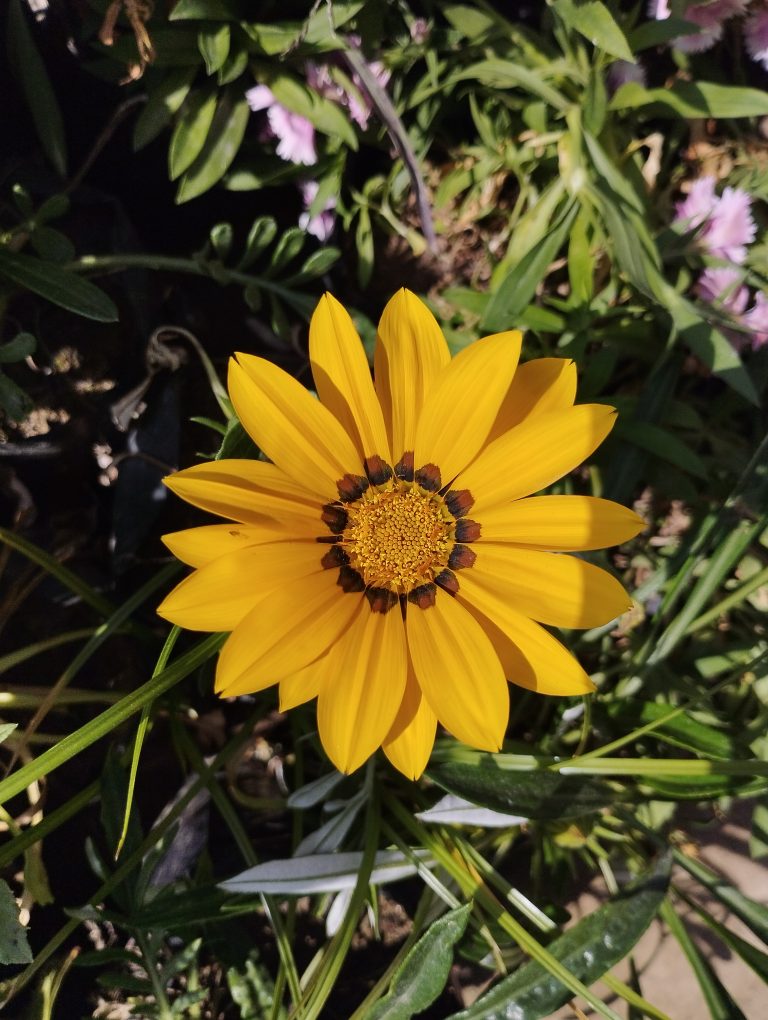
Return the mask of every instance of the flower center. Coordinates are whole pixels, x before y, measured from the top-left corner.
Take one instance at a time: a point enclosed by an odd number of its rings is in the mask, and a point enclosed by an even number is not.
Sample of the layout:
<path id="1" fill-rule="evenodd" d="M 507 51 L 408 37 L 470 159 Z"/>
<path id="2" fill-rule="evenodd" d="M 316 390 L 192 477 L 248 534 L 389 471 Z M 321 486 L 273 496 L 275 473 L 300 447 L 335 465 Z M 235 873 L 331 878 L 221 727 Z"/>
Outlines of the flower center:
<path id="1" fill-rule="evenodd" d="M 455 540 L 455 521 L 441 496 L 426 491 L 417 485 L 392 479 L 384 487 L 369 487 L 356 502 L 346 505 L 348 520 L 343 533 L 342 545 L 349 558 L 349 565 L 361 575 L 367 587 L 385 587 L 398 594 L 406 594 L 418 586 L 431 582 L 447 566 Z"/>

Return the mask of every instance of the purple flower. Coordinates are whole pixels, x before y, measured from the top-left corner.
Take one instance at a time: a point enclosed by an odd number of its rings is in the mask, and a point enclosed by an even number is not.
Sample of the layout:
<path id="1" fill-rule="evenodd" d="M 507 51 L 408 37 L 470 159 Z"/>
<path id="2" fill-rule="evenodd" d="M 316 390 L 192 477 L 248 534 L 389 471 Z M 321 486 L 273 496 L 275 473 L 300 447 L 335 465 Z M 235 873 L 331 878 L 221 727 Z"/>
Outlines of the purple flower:
<path id="1" fill-rule="evenodd" d="M 317 162 L 314 135 L 314 128 L 311 122 L 302 116 L 291 111 L 277 102 L 271 90 L 265 85 L 258 85 L 246 91 L 246 98 L 251 109 L 256 112 L 266 110 L 269 127 L 272 135 L 278 139 L 276 150 L 278 155 L 285 160 L 296 164 L 311 165 Z"/>
<path id="2" fill-rule="evenodd" d="M 760 63 L 768 71 L 768 6 L 761 6 L 751 13 L 747 19 L 745 26 L 745 46 L 751 58 Z"/>
<path id="3" fill-rule="evenodd" d="M 299 221 L 299 226 L 322 242 L 328 241 L 334 229 L 336 217 L 334 212 L 336 205 L 335 199 L 332 195 L 328 197 L 323 208 L 317 213 L 310 215 L 310 208 L 316 197 L 319 189 L 319 184 L 315 181 L 303 181 L 299 185 L 306 211 L 300 214 Z"/>
<path id="4" fill-rule="evenodd" d="M 703 2 L 690 3 L 685 7 L 682 15 L 684 20 L 699 26 L 700 32 L 678 37 L 672 41 L 674 46 L 683 52 L 696 53 L 709 49 L 722 37 L 724 22 L 734 16 L 743 14 L 749 0 L 703 0 Z M 664 20 L 670 17 L 671 12 L 668 0 L 651 0 L 649 7 L 649 15 L 658 20 Z"/>
<path id="5" fill-rule="evenodd" d="M 705 252 L 715 257 L 738 263 L 743 262 L 746 255 L 746 246 L 755 239 L 756 225 L 751 214 L 751 200 L 748 193 L 738 188 L 726 187 L 719 198 L 715 192 L 715 177 L 706 175 L 693 183 L 686 199 L 677 204 L 674 224 L 681 224 L 687 229 L 698 228 L 698 241 Z"/>
<path id="6" fill-rule="evenodd" d="M 308 84 L 314 91 L 348 109 L 351 117 L 364 131 L 367 127 L 372 110 L 369 94 L 356 72 L 351 75 L 352 90 L 344 88 L 333 78 L 329 65 L 318 65 L 308 62 L 306 70 Z M 390 71 L 377 61 L 367 65 L 381 87 L 387 86 L 390 76 Z"/>
<path id="7" fill-rule="evenodd" d="M 742 322 L 749 330 L 751 334 L 751 345 L 753 349 L 757 349 L 768 344 L 768 297 L 762 292 L 757 292 L 755 296 L 755 303 L 742 317 Z"/>
<path id="8" fill-rule="evenodd" d="M 633 82 L 645 86 L 646 82 L 646 72 L 644 66 L 639 61 L 635 63 L 621 59 L 613 62 L 608 69 L 606 76 L 606 84 L 608 92 L 612 95 L 624 84 Z"/>
<path id="9" fill-rule="evenodd" d="M 740 271 L 728 268 L 708 268 L 700 276 L 696 286 L 696 292 L 700 298 L 710 304 L 716 305 L 734 316 L 740 316 L 745 310 L 749 296 L 748 288 L 741 285 L 742 275 Z"/>

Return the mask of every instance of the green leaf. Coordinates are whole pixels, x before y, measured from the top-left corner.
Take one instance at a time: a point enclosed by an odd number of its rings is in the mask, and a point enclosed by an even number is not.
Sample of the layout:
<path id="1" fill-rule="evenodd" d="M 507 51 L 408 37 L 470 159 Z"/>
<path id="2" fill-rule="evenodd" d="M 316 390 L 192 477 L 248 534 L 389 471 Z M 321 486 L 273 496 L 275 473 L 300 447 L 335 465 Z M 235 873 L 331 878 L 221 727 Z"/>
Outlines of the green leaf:
<path id="1" fill-rule="evenodd" d="M 0 346 L 0 364 L 12 363 L 20 361 L 33 353 L 37 344 L 36 338 L 31 333 L 25 332 L 21 332 L 8 342 Z"/>
<path id="2" fill-rule="evenodd" d="M 235 90 L 227 93 L 220 97 L 213 122 L 200 155 L 182 177 L 176 197 L 177 204 L 183 203 L 204 193 L 219 181 L 231 164 L 239 149 L 243 138 L 250 113 L 247 101 Z"/>
<path id="3" fill-rule="evenodd" d="M 151 89 L 148 101 L 135 123 L 133 133 L 133 151 L 138 151 L 158 136 L 171 121 L 186 99 L 196 72 L 196 67 L 182 67 L 170 71 Z"/>
<path id="4" fill-rule="evenodd" d="M 543 80 L 541 70 L 534 71 L 515 63 L 497 58 L 490 58 L 471 65 L 447 79 L 443 84 L 444 88 L 456 82 L 468 80 L 499 88 L 519 88 L 542 99 L 550 106 L 563 112 L 567 110 L 570 104 L 563 95 Z"/>
<path id="5" fill-rule="evenodd" d="M 281 236 L 273 252 L 270 267 L 267 275 L 272 276 L 278 273 L 296 257 L 302 249 L 306 240 L 306 233 L 298 227 L 289 227 Z"/>
<path id="6" fill-rule="evenodd" d="M 628 40 L 633 53 L 664 44 L 677 37 L 698 32 L 699 26 L 694 23 L 685 21 L 680 18 L 670 17 L 662 20 L 651 19 L 643 22 L 629 32 Z"/>
<path id="7" fill-rule="evenodd" d="M 13 732 L 14 730 L 18 728 L 18 724 L 14 723 L 4 723 L 0 725 L 0 744 L 4 743 Z"/>
<path id="8" fill-rule="evenodd" d="M 590 985 L 630 953 L 659 910 L 666 896 L 670 873 L 670 856 L 666 854 L 659 858 L 652 871 L 622 891 L 618 896 L 583 919 L 548 945 L 548 951 L 584 984 Z M 538 1020 L 549 1016 L 570 999 L 572 993 L 537 962 L 529 962 L 500 982 L 468 1009 L 453 1015 L 453 1020 Z"/>
<path id="9" fill-rule="evenodd" d="M 297 278 L 304 280 L 320 276 L 327 272 L 341 257 L 341 252 L 338 248 L 332 247 L 323 247 L 312 253 L 305 261 L 302 265 Z"/>
<path id="10" fill-rule="evenodd" d="M 654 288 L 671 316 L 678 334 L 693 353 L 730 387 L 755 406 L 760 406 L 760 400 L 750 376 L 736 351 L 723 334 L 704 319 L 693 304 L 679 294 L 665 281 L 660 280 Z"/>
<path id="11" fill-rule="evenodd" d="M 610 109 L 621 110 L 654 107 L 651 111 L 655 116 L 673 116 L 683 118 L 736 118 L 768 115 L 768 94 L 763 90 L 705 82 L 689 82 L 677 81 L 671 87 L 648 89 L 636 82 L 626 83 L 619 88 L 610 103 Z"/>
<path id="12" fill-rule="evenodd" d="M 542 241 L 527 252 L 496 289 L 489 303 L 481 323 L 481 329 L 492 332 L 508 329 L 531 301 L 539 284 L 545 279 L 547 269 L 565 242 L 578 211 L 578 205 L 572 201 Z"/>
<path id="13" fill-rule="evenodd" d="M 218 84 L 223 85 L 228 84 L 238 79 L 247 67 L 249 58 L 247 50 L 240 48 L 230 49 L 230 53 L 218 71 Z"/>
<path id="14" fill-rule="evenodd" d="M 63 120 L 56 96 L 46 71 L 44 63 L 37 49 L 20 0 L 11 0 L 8 9 L 8 59 L 15 75 L 19 80 L 39 139 L 47 157 L 60 176 L 65 176 L 67 171 L 66 143 Z"/>
<path id="15" fill-rule="evenodd" d="M 653 728 L 650 734 L 672 745 L 717 759 L 729 760 L 739 756 L 736 740 L 726 731 L 697 720 L 687 712 L 678 710 L 678 714 Z M 618 722 L 624 732 L 668 717 L 674 710 L 667 704 L 621 700 L 604 707 L 610 718 Z"/>
<path id="16" fill-rule="evenodd" d="M 38 225 L 32 231 L 30 237 L 30 243 L 36 254 L 46 260 L 61 263 L 72 261 L 75 257 L 75 247 L 67 236 L 60 231 L 45 225 Z"/>
<path id="17" fill-rule="evenodd" d="M 681 801 L 710 801 L 725 797 L 747 797 L 762 794 L 768 787 L 768 779 L 762 777 L 752 778 L 717 772 L 716 767 L 712 773 L 702 776 L 648 775 L 641 777 L 640 784 L 650 800 Z"/>
<path id="18" fill-rule="evenodd" d="M 634 63 L 634 56 L 624 33 L 604 4 L 596 0 L 555 0 L 551 7 L 569 28 L 579 33 L 597 48 L 616 57 Z"/>
<path id="19" fill-rule="evenodd" d="M 271 244 L 277 234 L 277 224 L 272 216 L 262 216 L 254 220 L 247 238 L 243 255 L 237 269 L 241 270 L 249 268 L 257 259 L 262 252 Z"/>
<path id="20" fill-rule="evenodd" d="M 201 29 L 198 35 L 198 46 L 205 62 L 207 75 L 210 75 L 218 71 L 223 66 L 229 55 L 231 36 L 229 25 L 225 23 L 220 25 L 213 25 Z"/>
<path id="21" fill-rule="evenodd" d="M 691 875 L 707 889 L 752 931 L 764 944 L 768 945 L 768 907 L 749 898 L 698 860 L 689 857 L 680 852 L 675 852 L 675 861 L 686 869 Z"/>
<path id="22" fill-rule="evenodd" d="M 279 74 L 269 81 L 269 86 L 278 102 L 293 112 L 308 119 L 315 127 L 332 138 L 339 138 L 355 151 L 358 147 L 358 139 L 351 121 L 338 104 L 322 97 L 289 75 Z"/>
<path id="23" fill-rule="evenodd" d="M 631 443 L 678 468 L 704 480 L 708 479 L 709 473 L 703 461 L 678 437 L 662 426 L 647 422 L 619 418 L 614 434 L 616 437 Z"/>
<path id="24" fill-rule="evenodd" d="M 615 801 L 617 796 L 612 787 L 602 781 L 583 777 L 564 776 L 548 771 L 516 772 L 499 768 L 490 755 L 473 763 L 446 762 L 429 769 L 429 775 L 439 786 L 472 802 L 501 812 L 538 820 L 566 820 L 581 817 L 599 810 Z"/>
<path id="25" fill-rule="evenodd" d="M 19 965 L 30 964 L 33 959 L 27 938 L 26 928 L 19 922 L 19 913 L 13 893 L 5 881 L 0 880 L 0 965 Z"/>
<path id="26" fill-rule="evenodd" d="M 30 398 L 16 383 L 5 375 L 0 373 L 0 408 L 10 419 L 17 422 L 21 421 L 33 406 Z"/>
<path id="27" fill-rule="evenodd" d="M 54 264 L 42 261 L 33 257 L 0 249 L 0 275 L 16 285 L 39 295 L 51 302 L 84 317 L 103 322 L 113 322 L 118 320 L 118 312 L 111 299 L 92 283 L 69 271 Z"/>
<path id="28" fill-rule="evenodd" d="M 170 21 L 186 20 L 237 21 L 246 21 L 254 15 L 252 0 L 178 0 L 169 16 Z"/>
<path id="29" fill-rule="evenodd" d="M 409 952 L 395 973 L 388 994 L 368 1012 L 368 1020 L 410 1020 L 413 1015 L 427 1009 L 438 997 L 445 987 L 452 962 L 454 946 L 464 934 L 472 905 L 467 904 L 451 911 L 433 923 L 429 929 Z"/>
<path id="30" fill-rule="evenodd" d="M 217 91 L 209 87 L 200 89 L 189 94 L 184 102 L 172 136 L 169 151 L 169 172 L 171 180 L 175 180 L 191 166 L 202 151 L 210 132 L 217 106 Z"/>

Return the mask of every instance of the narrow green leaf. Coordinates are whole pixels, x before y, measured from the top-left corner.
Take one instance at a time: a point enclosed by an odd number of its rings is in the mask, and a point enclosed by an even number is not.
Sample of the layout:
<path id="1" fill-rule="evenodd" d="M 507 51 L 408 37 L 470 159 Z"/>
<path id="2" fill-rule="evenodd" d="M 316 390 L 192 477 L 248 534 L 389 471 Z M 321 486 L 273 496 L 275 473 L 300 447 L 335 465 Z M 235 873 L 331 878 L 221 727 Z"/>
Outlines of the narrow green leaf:
<path id="1" fill-rule="evenodd" d="M 430 778 L 449 792 L 493 810 L 537 820 L 564 820 L 577 818 L 597 811 L 618 799 L 615 791 L 606 783 L 581 776 L 577 778 L 546 771 L 518 772 L 506 771 L 497 767 L 492 756 L 479 757 L 474 763 L 446 762 L 429 769 Z"/>
<path id="2" fill-rule="evenodd" d="M 656 424 L 619 417 L 615 431 L 615 436 L 637 446 L 641 449 L 700 479 L 707 480 L 709 473 L 706 466 L 699 456 L 690 449 L 683 440 L 662 426 Z"/>
<path id="3" fill-rule="evenodd" d="M 696 946 L 679 916 L 669 902 L 662 905 L 662 917 L 679 943 L 689 962 L 699 984 L 712 1020 L 747 1020 L 711 967 Z"/>
<path id="4" fill-rule="evenodd" d="M 525 254 L 497 288 L 489 303 L 481 324 L 482 329 L 491 332 L 506 329 L 526 307 L 532 299 L 538 286 L 545 278 L 547 269 L 565 242 L 578 211 L 578 204 L 572 202 L 542 240 Z"/>
<path id="5" fill-rule="evenodd" d="M 338 104 L 322 97 L 287 74 L 279 74 L 269 81 L 269 85 L 277 101 L 288 109 L 308 119 L 316 128 L 333 138 L 339 138 L 354 150 L 358 148 L 357 134 L 348 117 Z"/>
<path id="6" fill-rule="evenodd" d="M 260 216 L 252 223 L 246 242 L 243 255 L 237 268 L 241 270 L 249 268 L 257 259 L 262 252 L 272 243 L 277 232 L 277 224 L 272 216 Z"/>
<path id="7" fill-rule="evenodd" d="M 597 48 L 616 57 L 634 63 L 634 56 L 624 33 L 604 4 L 596 0 L 556 0 L 552 5 L 553 9 L 570 29 L 579 33 Z"/>
<path id="8" fill-rule="evenodd" d="M 55 304 L 84 317 L 103 322 L 114 322 L 118 320 L 118 311 L 111 299 L 96 286 L 72 272 L 57 265 L 26 255 L 0 249 L 0 275 L 18 286 L 37 294 Z"/>
<path id="9" fill-rule="evenodd" d="M 247 20 L 253 16 L 253 7 L 252 0 L 178 0 L 169 16 L 169 21 L 191 20 L 234 21 Z"/>
<path id="10" fill-rule="evenodd" d="M 728 760 L 738 756 L 737 741 L 727 731 L 694 719 L 688 712 L 678 710 L 676 715 L 654 727 L 651 735 L 656 736 L 672 745 L 713 758 Z M 646 725 L 668 717 L 673 710 L 669 705 L 645 701 L 639 702 L 624 699 L 605 706 L 605 710 L 611 719 L 619 723 L 623 731 Z"/>
<path id="11" fill-rule="evenodd" d="M 226 59 L 218 71 L 217 78 L 219 85 L 225 85 L 237 80 L 246 69 L 248 64 L 249 56 L 248 51 L 243 48 L 231 49 Z"/>
<path id="12" fill-rule="evenodd" d="M 444 88 L 461 81 L 478 81 L 486 85 L 503 88 L 519 88 L 541 99 L 550 106 L 562 112 L 568 110 L 569 102 L 562 94 L 544 81 L 541 70 L 534 71 L 516 63 L 498 58 L 490 58 L 474 64 L 453 75 L 442 84 Z"/>
<path id="13" fill-rule="evenodd" d="M 657 116 L 671 116 L 683 118 L 736 118 L 768 115 L 768 94 L 764 90 L 705 82 L 691 82 L 677 81 L 671 87 L 648 89 L 635 82 L 626 83 L 619 88 L 609 104 L 612 110 L 638 109 L 652 106 L 652 113 Z"/>
<path id="14" fill-rule="evenodd" d="M 224 23 L 201 28 L 198 37 L 198 46 L 205 62 L 207 75 L 210 75 L 218 71 L 223 66 L 229 55 L 231 36 L 229 24 Z"/>
<path id="15" fill-rule="evenodd" d="M 622 891 L 618 896 L 583 919 L 548 945 L 549 952 L 583 983 L 590 985 L 628 955 L 658 912 L 664 901 L 669 883 L 671 857 L 664 853 L 650 872 Z M 570 999 L 572 993 L 537 962 L 529 962 L 500 982 L 468 1009 L 453 1015 L 453 1020 L 538 1020 L 549 1016 Z"/>
<path id="16" fill-rule="evenodd" d="M 678 891 L 684 900 L 702 919 L 726 946 L 734 952 L 768 985 L 768 954 L 753 945 L 737 935 L 718 921 L 706 910 L 687 896 L 683 895 Z"/>
<path id="17" fill-rule="evenodd" d="M 36 338 L 31 333 L 25 332 L 21 332 L 5 344 L 0 345 L 0 364 L 14 363 L 22 360 L 33 353 L 37 344 Z"/>
<path id="18" fill-rule="evenodd" d="M 239 149 L 244 135 L 250 111 L 247 101 L 237 93 L 230 91 L 220 96 L 213 121 L 201 152 L 182 177 L 175 201 L 180 204 L 199 196 L 215 185 L 229 168 Z"/>
<path id="19" fill-rule="evenodd" d="M 10 65 L 20 82 L 39 139 L 46 155 L 60 176 L 65 176 L 67 171 L 66 145 L 63 119 L 57 99 L 41 57 L 36 46 L 20 0 L 10 0 L 8 8 L 8 56 Z"/>
<path id="20" fill-rule="evenodd" d="M 148 100 L 134 125 L 133 138 L 134 151 L 140 150 L 155 138 L 167 127 L 186 99 L 196 72 L 196 67 L 181 67 L 170 71 L 152 88 Z"/>
<path id="21" fill-rule="evenodd" d="M 764 944 L 768 945 L 768 907 L 746 896 L 701 862 L 676 851 L 675 860 L 741 920 Z"/>
<path id="22" fill-rule="evenodd" d="M 7 740 L 7 739 L 13 732 L 17 728 L 18 724 L 14 723 L 2 723 L 0 726 L 0 745 Z"/>
<path id="23" fill-rule="evenodd" d="M 472 905 L 467 904 L 449 912 L 434 922 L 407 955 L 393 977 L 388 994 L 369 1011 L 367 1020 L 410 1020 L 413 1015 L 427 1009 L 442 992 L 447 981 L 453 957 L 453 948 L 465 932 Z"/>
<path id="24" fill-rule="evenodd" d="M 27 938 L 26 930 L 19 920 L 19 913 L 15 898 L 8 884 L 0 879 L 0 965 L 21 965 L 31 963 L 33 958 Z"/>
<path id="25" fill-rule="evenodd" d="M 216 89 L 207 87 L 190 93 L 184 102 L 173 133 L 169 149 L 169 173 L 171 180 L 175 180 L 192 165 L 203 149 L 210 132 L 216 110 L 217 94 Z"/>
<path id="26" fill-rule="evenodd" d="M 662 20 L 652 19 L 640 22 L 628 35 L 628 40 L 633 53 L 637 53 L 643 50 L 668 43 L 671 39 L 696 32 L 700 28 L 695 24 L 673 16 Z"/>
<path id="27" fill-rule="evenodd" d="M 278 273 L 294 259 L 301 251 L 307 239 L 305 232 L 300 227 L 289 227 L 281 236 L 273 252 L 270 267 L 267 275 L 272 276 Z"/>

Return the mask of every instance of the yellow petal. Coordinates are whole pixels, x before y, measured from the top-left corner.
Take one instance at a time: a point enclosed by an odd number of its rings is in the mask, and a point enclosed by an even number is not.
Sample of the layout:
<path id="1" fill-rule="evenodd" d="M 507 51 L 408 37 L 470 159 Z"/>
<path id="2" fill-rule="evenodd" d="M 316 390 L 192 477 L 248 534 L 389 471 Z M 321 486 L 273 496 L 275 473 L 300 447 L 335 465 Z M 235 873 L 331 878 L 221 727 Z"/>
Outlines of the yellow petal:
<path id="1" fill-rule="evenodd" d="M 450 482 L 471 460 L 483 446 L 513 377 L 519 357 L 522 338 L 520 331 L 510 331 L 481 339 L 462 350 L 440 374 L 426 398 L 417 423 L 414 452 L 415 468 L 431 462 L 439 467 L 443 484 Z"/>
<path id="2" fill-rule="evenodd" d="M 237 361 L 231 359 L 228 380 L 229 393 L 238 416 L 246 430 L 266 456 L 298 483 L 325 501 L 337 497 L 336 482 L 347 473 L 363 474 L 362 461 L 351 440 L 333 414 L 316 399 L 295 379 L 269 361 L 249 355 L 237 354 Z"/>
<path id="3" fill-rule="evenodd" d="M 576 397 L 577 375 L 575 363 L 571 359 L 541 358 L 520 365 L 505 396 L 488 437 L 489 443 L 531 415 L 564 409 L 573 406 Z"/>
<path id="4" fill-rule="evenodd" d="M 472 594 L 473 603 L 466 601 L 460 592 L 459 598 L 481 625 L 493 644 L 508 680 L 516 685 L 538 693 L 557 696 L 571 696 L 592 693 L 596 688 L 577 660 L 566 648 L 541 626 L 513 609 L 504 601 L 486 592 L 474 590 Z"/>
<path id="5" fill-rule="evenodd" d="M 443 590 L 437 588 L 435 606 L 424 609 L 408 605 L 406 623 L 409 650 L 415 673 L 423 693 L 441 723 L 456 737 L 469 745 L 484 750 L 495 751 L 500 748 L 508 720 L 509 696 L 501 664 L 490 641 L 480 626 L 467 610 Z"/>
<path id="6" fill-rule="evenodd" d="M 407 660 L 405 633 L 402 617 L 398 606 L 386 613 L 372 612 L 366 600 L 362 600 L 360 610 L 343 636 L 330 651 L 326 678 L 318 697 L 317 715 L 320 739 L 328 756 L 340 771 L 347 773 L 353 772 L 368 759 L 381 744 L 389 731 L 405 691 Z"/>
<path id="7" fill-rule="evenodd" d="M 330 654 L 326 653 L 318 659 L 289 676 L 282 679 L 279 683 L 279 708 L 281 712 L 285 712 L 317 697 L 327 672 Z"/>
<path id="8" fill-rule="evenodd" d="M 555 481 L 583 462 L 605 438 L 615 422 L 615 409 L 602 405 L 579 405 L 566 410 L 531 416 L 485 448 L 476 459 L 453 483 L 455 490 L 468 489 L 475 500 L 471 512 L 473 519 L 481 520 L 481 509 L 532 494 Z"/>
<path id="9" fill-rule="evenodd" d="M 168 547 L 172 554 L 187 565 L 198 568 L 220 557 L 247 547 L 277 541 L 295 540 L 298 536 L 286 526 L 265 518 L 267 522 L 263 525 L 246 525 L 234 523 L 196 527 L 164 535 L 161 540 Z"/>
<path id="10" fill-rule="evenodd" d="M 232 631 L 258 602 L 274 589 L 298 578 L 323 571 L 320 561 L 325 547 L 312 541 L 263 544 L 242 549 L 219 557 L 194 572 L 173 589 L 157 609 L 158 614 L 173 623 L 190 630 L 219 631 Z"/>
<path id="11" fill-rule="evenodd" d="M 309 335 L 309 352 L 316 389 L 322 402 L 336 417 L 347 434 L 352 437 L 362 459 L 376 454 L 391 464 L 391 456 L 382 412 L 374 387 L 364 348 L 351 319 L 344 307 L 331 294 L 326 293 L 321 299 L 311 319 Z"/>
<path id="12" fill-rule="evenodd" d="M 337 583 L 338 571 L 326 570 L 277 587 L 258 603 L 247 616 L 242 619 L 224 645 L 218 661 L 215 688 L 217 693 L 226 697 L 245 694 L 261 690 L 290 676 L 325 653 L 345 629 L 360 603 L 362 596 L 344 593 Z"/>
<path id="13" fill-rule="evenodd" d="M 311 528 L 311 534 L 325 534 L 327 530 L 320 521 L 322 502 L 273 464 L 261 461 L 240 459 L 227 459 L 192 466 L 165 478 L 164 482 L 176 495 L 203 510 L 244 523 L 258 525 L 269 525 L 275 521 L 296 527 L 301 533 Z"/>
<path id="14" fill-rule="evenodd" d="M 588 628 L 605 624 L 628 611 L 633 601 L 619 582 L 606 571 L 574 556 L 515 548 L 504 544 L 478 543 L 472 546 L 477 558 L 472 567 L 460 573 L 460 589 L 463 597 L 476 604 L 479 592 L 505 601 L 518 611 L 542 623 L 564 628 Z"/>
<path id="15" fill-rule="evenodd" d="M 409 664 L 407 684 L 401 704 L 392 726 L 382 745 L 383 750 L 392 765 L 412 781 L 418 779 L 425 769 L 434 744 L 437 720 L 435 714 L 420 689 L 411 665 Z"/>
<path id="16" fill-rule="evenodd" d="M 426 396 L 442 368 L 450 362 L 450 354 L 444 337 L 432 313 L 412 292 L 401 288 L 386 305 L 379 324 L 374 358 L 375 386 L 390 435 L 390 446 L 393 459 L 398 462 L 404 452 L 413 450 L 417 420 Z"/>
<path id="17" fill-rule="evenodd" d="M 596 549 L 620 544 L 635 536 L 646 526 L 645 521 L 632 511 L 612 501 L 588 496 L 541 496 L 525 498 L 508 504 L 500 504 L 482 513 L 480 540 L 509 543 L 554 551 L 575 551 Z"/>

